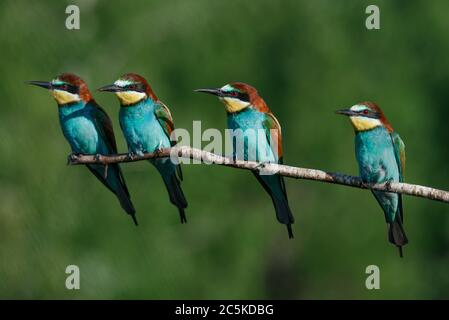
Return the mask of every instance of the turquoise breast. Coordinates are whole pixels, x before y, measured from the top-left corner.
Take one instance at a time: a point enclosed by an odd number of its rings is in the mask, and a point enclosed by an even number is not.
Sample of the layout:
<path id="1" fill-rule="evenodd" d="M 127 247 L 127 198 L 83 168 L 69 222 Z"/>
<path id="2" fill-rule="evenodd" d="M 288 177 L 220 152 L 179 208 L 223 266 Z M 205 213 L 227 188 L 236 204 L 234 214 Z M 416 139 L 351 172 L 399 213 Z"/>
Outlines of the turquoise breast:
<path id="1" fill-rule="evenodd" d="M 121 107 L 119 117 L 121 126 L 130 150 L 136 153 L 145 152 L 152 152 L 158 148 L 163 148 L 170 147 L 170 141 L 155 115 L 155 108 L 154 103 L 151 99 L 147 99 L 133 106 L 125 107 Z"/>
<path id="2" fill-rule="evenodd" d="M 59 114 L 60 124 L 64 135 L 71 147 L 73 152 L 78 153 L 90 154 L 103 153 L 108 153 L 106 149 L 102 147 L 99 141 L 99 137 L 95 125 L 92 120 L 92 111 L 91 107 L 83 102 L 72 104 L 59 107 Z"/>
<path id="3" fill-rule="evenodd" d="M 388 181 L 399 182 L 399 171 L 397 162 L 395 157 L 394 148 L 390 134 L 384 127 L 377 127 L 374 129 L 357 133 L 355 138 L 356 156 L 359 166 L 360 175 L 363 181 L 370 183 L 382 183 Z M 384 211 L 387 222 L 392 223 L 398 210 L 399 196 L 395 193 L 382 192 L 378 191 L 373 191 L 374 195 Z"/>
<path id="4" fill-rule="evenodd" d="M 384 182 L 388 180 L 399 181 L 399 171 L 395 156 L 394 149 L 390 134 L 385 128 L 380 126 L 370 130 L 364 131 L 356 133 L 355 140 L 356 156 L 359 166 L 360 175 L 364 181 L 373 183 Z"/>
<path id="5" fill-rule="evenodd" d="M 236 113 L 229 113 L 227 118 L 228 128 L 232 130 L 229 133 L 231 136 L 233 148 L 233 153 L 236 158 L 242 160 L 262 162 L 270 162 L 277 163 L 277 158 L 273 153 L 268 139 L 267 138 L 267 133 L 264 127 L 264 122 L 266 118 L 265 114 L 250 107 Z"/>

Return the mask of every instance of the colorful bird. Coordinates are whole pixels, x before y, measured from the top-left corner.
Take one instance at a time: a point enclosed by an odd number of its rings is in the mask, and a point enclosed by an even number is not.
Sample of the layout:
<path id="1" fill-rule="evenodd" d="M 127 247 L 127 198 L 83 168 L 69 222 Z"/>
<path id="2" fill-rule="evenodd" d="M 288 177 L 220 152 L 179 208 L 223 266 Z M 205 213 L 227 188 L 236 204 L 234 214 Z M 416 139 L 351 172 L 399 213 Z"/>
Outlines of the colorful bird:
<path id="1" fill-rule="evenodd" d="M 105 155 L 118 153 L 111 120 L 103 109 L 94 100 L 85 82 L 76 75 L 68 73 L 63 73 L 50 82 L 38 81 L 28 81 L 29 84 L 35 85 L 49 90 L 55 99 L 58 105 L 59 118 L 61 127 L 64 135 L 69 143 L 74 154 L 89 154 L 94 155 L 101 154 Z M 131 201 L 129 192 L 126 185 L 124 177 L 118 164 L 111 164 L 106 166 L 101 164 L 86 165 L 89 170 L 111 191 L 116 195 L 122 207 L 132 218 L 137 226 L 134 207 Z"/>
<path id="2" fill-rule="evenodd" d="M 258 94 L 257 90 L 248 84 L 236 82 L 228 84 L 220 88 L 204 89 L 198 89 L 194 91 L 208 93 L 216 96 L 224 103 L 227 114 L 227 121 L 228 129 L 232 129 L 233 141 L 233 154 L 235 159 L 257 161 L 261 163 L 283 163 L 282 154 L 282 145 L 281 128 L 279 123 L 265 102 Z M 291 226 L 294 222 L 294 218 L 290 209 L 283 177 L 277 174 L 273 175 L 268 175 L 260 172 L 252 171 L 258 180 L 272 199 L 278 221 L 287 226 L 289 238 L 293 238 L 293 234 Z"/>
<path id="3" fill-rule="evenodd" d="M 98 90 L 108 92 L 114 92 L 118 98 L 121 105 L 119 114 L 120 124 L 128 145 L 128 149 L 131 156 L 136 155 L 142 155 L 147 152 L 156 152 L 161 149 L 170 147 L 176 144 L 176 141 L 170 139 L 171 134 L 174 129 L 174 123 L 170 112 L 167 106 L 159 100 L 146 80 L 140 75 L 130 73 L 121 77 L 111 85 L 104 86 Z M 148 160 L 157 168 L 162 177 L 168 192 L 170 201 L 178 208 L 182 224 L 186 222 L 185 209 L 188 205 L 180 185 L 182 178 L 182 173 L 179 164 L 174 164 L 168 157 Z"/>
<path id="4" fill-rule="evenodd" d="M 349 109 L 338 110 L 337 113 L 348 116 L 355 131 L 355 152 L 361 178 L 364 183 L 403 182 L 405 166 L 405 146 L 399 135 L 395 132 L 382 111 L 375 103 L 369 102 L 363 102 L 353 106 Z M 395 193 L 371 190 L 384 212 L 386 221 L 388 225 L 388 236 L 389 242 L 397 246 L 401 257 L 403 256 L 402 248 L 408 241 L 403 226 L 403 218 L 402 195 Z"/>

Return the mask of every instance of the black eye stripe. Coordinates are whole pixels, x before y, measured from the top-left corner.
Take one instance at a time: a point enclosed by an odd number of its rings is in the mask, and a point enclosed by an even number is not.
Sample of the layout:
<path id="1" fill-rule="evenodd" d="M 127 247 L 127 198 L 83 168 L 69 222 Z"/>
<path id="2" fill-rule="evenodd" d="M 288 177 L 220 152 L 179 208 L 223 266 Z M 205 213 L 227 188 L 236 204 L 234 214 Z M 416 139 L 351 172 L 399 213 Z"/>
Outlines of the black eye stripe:
<path id="1" fill-rule="evenodd" d="M 240 96 L 240 100 L 244 101 L 248 101 L 249 103 L 249 98 L 248 94 L 244 93 L 241 93 Z"/>
<path id="2" fill-rule="evenodd" d="M 130 91 L 145 92 L 145 88 L 143 84 L 137 83 L 139 84 L 131 84 L 126 86 L 125 89 L 129 90 Z"/>
<path id="3" fill-rule="evenodd" d="M 362 116 L 370 118 L 372 118 L 376 119 L 380 117 L 379 113 L 368 109 L 364 109 L 357 112 Z"/>
<path id="4" fill-rule="evenodd" d="M 79 88 L 76 86 L 69 84 L 67 84 L 63 83 L 65 84 L 61 84 L 53 85 L 54 90 L 55 89 L 61 90 L 74 94 L 78 94 L 79 92 Z"/>
<path id="5" fill-rule="evenodd" d="M 231 98 L 235 98 L 238 99 L 242 101 L 246 101 L 249 102 L 249 96 L 245 93 L 243 93 L 235 91 L 231 91 L 231 92 L 226 93 L 226 97 L 227 96 Z"/>

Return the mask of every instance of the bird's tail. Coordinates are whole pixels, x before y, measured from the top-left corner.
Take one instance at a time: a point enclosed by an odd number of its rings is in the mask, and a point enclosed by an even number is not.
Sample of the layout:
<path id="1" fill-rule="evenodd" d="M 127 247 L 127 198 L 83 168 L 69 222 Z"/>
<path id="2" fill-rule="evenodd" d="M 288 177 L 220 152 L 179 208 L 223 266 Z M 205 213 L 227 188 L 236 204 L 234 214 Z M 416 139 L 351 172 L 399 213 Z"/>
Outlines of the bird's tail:
<path id="1" fill-rule="evenodd" d="M 183 192 L 180 185 L 180 181 L 177 177 L 175 172 L 168 177 L 163 179 L 165 183 L 169 196 L 170 202 L 178 208 L 180 216 L 181 223 L 186 223 L 187 221 L 184 209 L 187 207 L 187 202 Z"/>
<path id="2" fill-rule="evenodd" d="M 136 213 L 136 211 L 130 199 L 130 197 L 126 189 L 124 189 L 121 185 L 116 189 L 116 194 L 121 206 L 132 218 L 135 225 L 137 226 L 138 224 L 135 213 Z"/>
<path id="3" fill-rule="evenodd" d="M 170 159 L 158 159 L 150 161 L 155 165 L 162 177 L 168 192 L 170 201 L 173 204 L 178 208 L 180 217 L 181 223 L 186 223 L 187 221 L 184 208 L 185 209 L 188 205 L 185 197 L 180 185 L 181 182 L 178 178 L 177 173 L 179 174 L 179 178 L 182 179 L 182 174 L 180 166 L 172 163 Z"/>
<path id="4" fill-rule="evenodd" d="M 138 225 L 135 215 L 136 211 L 130 199 L 130 195 L 128 190 L 122 173 L 118 164 L 114 164 L 107 167 L 100 165 L 87 165 L 87 167 L 97 178 L 101 182 L 112 192 L 116 195 L 119 201 L 121 206 L 132 218 L 136 226 Z"/>
<path id="5" fill-rule="evenodd" d="M 394 221 L 392 223 L 388 223 L 388 238 L 389 242 L 397 246 L 399 250 L 399 254 L 401 258 L 403 257 L 402 246 L 406 245 L 408 242 L 407 236 L 406 235 L 402 224 L 402 220 L 399 214 L 397 214 Z"/>
<path id="6" fill-rule="evenodd" d="M 294 222 L 294 218 L 288 203 L 288 200 L 284 181 L 282 176 L 276 175 L 260 175 L 255 172 L 253 172 L 255 176 L 272 199 L 276 214 L 277 220 L 281 223 L 286 225 L 289 237 L 291 240 L 293 237 L 292 226 L 291 226 Z"/>
<path id="7" fill-rule="evenodd" d="M 289 237 L 291 239 L 293 238 L 293 234 L 291 225 L 294 223 L 294 218 L 290 208 L 288 202 L 285 198 L 279 198 L 274 195 L 273 194 L 272 198 L 276 213 L 277 219 L 279 222 L 286 225 Z"/>

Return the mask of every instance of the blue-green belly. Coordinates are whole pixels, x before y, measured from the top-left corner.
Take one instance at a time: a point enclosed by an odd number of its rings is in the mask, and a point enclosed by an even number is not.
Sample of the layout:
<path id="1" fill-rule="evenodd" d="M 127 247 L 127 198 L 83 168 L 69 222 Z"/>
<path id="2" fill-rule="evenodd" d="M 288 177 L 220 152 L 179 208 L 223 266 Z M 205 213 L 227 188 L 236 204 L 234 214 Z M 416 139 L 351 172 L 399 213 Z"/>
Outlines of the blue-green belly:
<path id="1" fill-rule="evenodd" d="M 270 141 L 267 138 L 266 131 L 264 127 L 264 123 L 266 115 L 263 113 L 251 108 L 248 108 L 243 111 L 233 114 L 228 114 L 228 128 L 232 130 L 229 133 L 232 139 L 233 151 L 234 156 L 238 159 L 261 162 L 267 162 L 278 163 L 278 155 L 274 154 L 270 145 Z"/>
<path id="2" fill-rule="evenodd" d="M 99 137 L 98 133 L 91 116 L 90 107 L 80 103 L 69 106 L 60 107 L 59 113 L 60 115 L 60 122 L 63 133 L 70 145 L 74 153 L 94 154 L 98 153 L 107 154 L 109 153 L 103 141 Z"/>
<path id="3" fill-rule="evenodd" d="M 382 183 L 388 181 L 399 182 L 399 171 L 397 161 L 395 156 L 393 144 L 389 133 L 384 127 L 378 127 L 374 129 L 357 133 L 355 139 L 356 156 L 359 166 L 360 176 L 364 182 L 371 183 Z M 387 222 L 393 222 L 398 208 L 398 195 L 395 193 L 391 193 L 372 191 L 384 210 Z"/>

